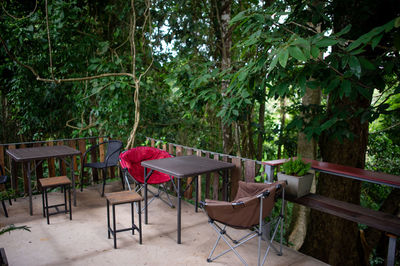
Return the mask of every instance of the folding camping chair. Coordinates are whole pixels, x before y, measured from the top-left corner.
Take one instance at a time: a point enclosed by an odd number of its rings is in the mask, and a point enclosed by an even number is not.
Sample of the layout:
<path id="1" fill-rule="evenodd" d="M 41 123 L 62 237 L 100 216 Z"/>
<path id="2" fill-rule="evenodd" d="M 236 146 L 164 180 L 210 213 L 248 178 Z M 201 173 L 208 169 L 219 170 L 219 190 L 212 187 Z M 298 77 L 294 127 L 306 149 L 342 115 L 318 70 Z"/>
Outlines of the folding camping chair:
<path id="1" fill-rule="evenodd" d="M 248 183 L 239 181 L 239 186 L 237 194 L 233 202 L 229 202 L 205 199 L 204 208 L 209 218 L 209 223 L 218 234 L 218 238 L 211 251 L 207 261 L 211 262 L 228 252 L 233 251 L 243 264 L 247 265 L 246 261 L 238 252 L 236 248 L 254 238 L 258 236 L 258 265 L 263 265 L 271 247 L 280 255 L 282 255 L 283 223 L 284 217 L 284 188 L 286 184 L 282 181 L 276 182 L 271 184 L 263 183 Z M 265 239 L 268 243 L 267 249 L 261 263 L 261 242 L 263 235 L 262 227 L 275 224 L 270 239 Z M 238 240 L 234 240 L 226 231 L 227 226 L 237 229 L 255 229 Z M 265 218 L 271 214 L 277 198 L 281 194 L 282 196 L 282 202 L 279 215 L 271 220 L 265 225 Z M 221 238 L 225 241 L 229 248 L 218 255 L 212 257 L 215 250 Z M 278 250 L 274 245 L 273 241 L 278 231 L 279 225 L 281 234 L 280 241 L 280 249 Z"/>
<path id="2" fill-rule="evenodd" d="M 125 181 L 129 190 L 132 190 L 130 184 L 132 180 L 135 185 L 135 192 L 139 193 L 144 187 L 144 167 L 140 166 L 142 161 L 161 159 L 173 157 L 167 152 L 158 148 L 143 146 L 135 147 L 120 154 L 120 164 Z M 174 207 L 164 184 L 169 181 L 173 182 L 173 177 L 166 174 L 154 171 L 148 179 L 146 184 L 154 185 L 158 185 L 158 189 L 157 194 L 150 190 L 148 190 L 153 196 L 146 206 L 143 206 L 142 210 L 148 206 L 153 200 L 157 198 L 161 200 L 173 209 Z M 164 193 L 166 194 L 167 200 L 164 199 L 160 196 Z"/>

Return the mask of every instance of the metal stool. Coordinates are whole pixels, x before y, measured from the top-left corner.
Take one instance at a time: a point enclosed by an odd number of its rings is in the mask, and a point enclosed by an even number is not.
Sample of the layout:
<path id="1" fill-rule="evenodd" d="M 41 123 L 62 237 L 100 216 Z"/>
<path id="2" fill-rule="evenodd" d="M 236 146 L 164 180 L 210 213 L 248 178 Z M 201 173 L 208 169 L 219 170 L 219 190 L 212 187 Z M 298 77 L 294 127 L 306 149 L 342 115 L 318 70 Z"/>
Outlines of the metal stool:
<path id="1" fill-rule="evenodd" d="M 107 202 L 107 216 L 108 236 L 109 240 L 112 233 L 114 240 L 114 248 L 117 249 L 116 238 L 116 232 L 131 231 L 133 236 L 136 229 L 139 233 L 139 243 L 142 244 L 142 237 L 141 214 L 141 205 L 142 197 L 138 193 L 131 191 L 123 191 L 119 192 L 108 193 L 105 195 Z M 127 228 L 121 229 L 116 230 L 116 224 L 115 205 L 125 204 L 126 203 L 131 203 L 131 214 L 132 226 Z M 136 201 L 138 204 L 139 212 L 139 228 L 134 222 L 134 204 Z M 113 228 L 111 228 L 110 223 L 110 209 L 109 211 L 110 203 L 112 206 L 112 210 Z"/>
<path id="2" fill-rule="evenodd" d="M 69 211 L 70 216 L 70 220 L 72 220 L 71 196 L 70 189 L 71 181 L 65 176 L 60 176 L 56 177 L 52 177 L 39 179 L 39 182 L 42 188 L 43 215 L 43 217 L 47 217 L 47 224 L 50 224 L 49 220 L 49 216 L 60 213 L 68 213 Z M 62 187 L 64 194 L 64 203 L 62 204 L 49 205 L 48 202 L 47 189 L 56 187 Z M 67 201 L 66 190 L 68 189 L 69 207 L 68 211 L 67 205 Z M 49 208 L 55 208 L 57 212 L 49 213 Z M 58 207 L 60 206 L 64 206 L 64 210 L 59 210 Z"/>

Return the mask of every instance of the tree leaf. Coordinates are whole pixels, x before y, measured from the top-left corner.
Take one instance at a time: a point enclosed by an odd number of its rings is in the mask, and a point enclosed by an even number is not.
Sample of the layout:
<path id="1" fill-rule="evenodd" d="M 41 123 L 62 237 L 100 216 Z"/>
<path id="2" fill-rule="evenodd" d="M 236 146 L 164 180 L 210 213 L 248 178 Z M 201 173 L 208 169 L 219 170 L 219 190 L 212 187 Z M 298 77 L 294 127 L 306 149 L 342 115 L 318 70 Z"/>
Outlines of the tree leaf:
<path id="1" fill-rule="evenodd" d="M 375 65 L 365 58 L 363 57 L 359 57 L 359 60 L 362 67 L 368 70 L 374 70 L 376 69 Z"/>
<path id="2" fill-rule="evenodd" d="M 318 58 L 318 57 L 320 54 L 320 49 L 318 47 L 314 46 L 312 46 L 311 50 L 311 54 L 313 57 L 314 58 Z"/>
<path id="3" fill-rule="evenodd" d="M 331 127 L 337 122 L 337 118 L 335 117 L 331 119 L 330 119 L 322 124 L 320 127 L 321 131 L 323 131 L 330 128 Z"/>
<path id="4" fill-rule="evenodd" d="M 291 46 L 287 49 L 289 50 L 289 54 L 293 57 L 300 61 L 307 61 L 307 59 L 301 49 L 297 46 Z"/>
<path id="5" fill-rule="evenodd" d="M 346 97 L 350 96 L 351 92 L 351 82 L 349 80 L 345 79 L 342 82 L 341 87 L 343 92 Z"/>
<path id="6" fill-rule="evenodd" d="M 289 51 L 286 49 L 285 49 L 281 51 L 278 55 L 279 62 L 282 67 L 285 67 L 286 66 L 289 54 Z"/>
<path id="7" fill-rule="evenodd" d="M 383 34 L 379 35 L 378 35 L 373 38 L 371 42 L 371 48 L 374 49 L 379 43 L 383 36 Z"/>
<path id="8" fill-rule="evenodd" d="M 326 90 L 327 93 L 331 92 L 333 90 L 338 87 L 338 86 L 340 83 L 340 79 L 336 78 L 337 79 L 333 79 L 329 84 Z"/>
<path id="9" fill-rule="evenodd" d="M 349 61 L 349 66 L 352 72 L 359 78 L 361 77 L 361 66 L 359 61 L 357 57 L 353 56 L 350 56 Z"/>
<path id="10" fill-rule="evenodd" d="M 348 25 L 335 35 L 338 36 L 338 37 L 348 33 L 350 30 L 352 26 L 350 23 L 349 25 Z"/>
<path id="11" fill-rule="evenodd" d="M 318 47 L 326 47 L 334 45 L 338 43 L 339 41 L 335 39 L 329 38 L 322 38 L 321 40 L 317 41 L 315 45 Z"/>

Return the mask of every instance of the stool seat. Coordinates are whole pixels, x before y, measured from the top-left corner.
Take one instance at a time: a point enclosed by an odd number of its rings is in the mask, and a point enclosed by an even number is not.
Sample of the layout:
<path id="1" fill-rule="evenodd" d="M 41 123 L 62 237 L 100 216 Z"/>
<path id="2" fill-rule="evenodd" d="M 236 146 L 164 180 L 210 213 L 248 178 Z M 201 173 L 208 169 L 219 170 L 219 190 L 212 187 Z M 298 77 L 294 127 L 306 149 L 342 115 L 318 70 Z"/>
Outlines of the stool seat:
<path id="1" fill-rule="evenodd" d="M 65 185 L 69 185 L 71 184 L 71 180 L 66 176 L 59 176 L 55 177 L 45 178 L 39 179 L 39 182 L 43 188 L 55 187 Z"/>
<path id="2" fill-rule="evenodd" d="M 106 199 L 111 203 L 109 204 L 116 205 L 126 203 L 142 201 L 143 199 L 139 194 L 133 191 L 119 191 L 121 192 L 106 193 L 105 195 Z"/>
<path id="3" fill-rule="evenodd" d="M 55 177 L 43 178 L 39 179 L 39 183 L 42 189 L 43 216 L 47 218 L 47 224 L 50 224 L 49 216 L 60 213 L 68 213 L 69 211 L 70 220 L 72 220 L 72 214 L 71 195 L 70 190 L 72 182 L 67 176 L 59 176 Z M 62 204 L 49 205 L 48 200 L 47 189 L 55 188 L 58 187 L 62 187 L 64 194 L 64 203 Z M 67 203 L 67 199 L 66 190 L 68 190 L 69 206 L 68 210 Z M 52 213 L 48 213 L 50 208 L 55 208 L 56 211 Z M 64 210 L 58 210 L 60 206 L 64 207 Z"/>
<path id="4" fill-rule="evenodd" d="M 106 193 L 105 196 L 107 204 L 107 218 L 108 238 L 110 238 L 112 233 L 114 241 L 114 247 L 116 250 L 117 246 L 116 237 L 116 233 L 127 231 L 132 231 L 133 235 L 135 230 L 139 232 L 139 243 L 142 244 L 142 237 L 141 214 L 141 205 L 142 197 L 137 193 L 133 191 L 121 191 L 119 192 Z M 131 226 L 127 228 L 119 229 L 117 231 L 116 224 L 116 218 L 115 205 L 126 204 L 130 202 L 131 208 Z M 138 227 L 134 222 L 134 204 L 138 204 L 138 208 L 139 222 Z M 111 227 L 110 218 L 110 204 L 112 207 L 112 213 L 113 227 Z"/>

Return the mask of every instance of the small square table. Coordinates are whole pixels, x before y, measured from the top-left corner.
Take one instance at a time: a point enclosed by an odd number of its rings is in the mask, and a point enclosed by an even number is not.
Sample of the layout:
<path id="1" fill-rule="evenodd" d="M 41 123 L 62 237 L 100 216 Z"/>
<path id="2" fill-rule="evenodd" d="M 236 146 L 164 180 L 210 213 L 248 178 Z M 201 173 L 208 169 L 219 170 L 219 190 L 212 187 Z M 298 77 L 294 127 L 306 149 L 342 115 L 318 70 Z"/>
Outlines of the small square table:
<path id="1" fill-rule="evenodd" d="M 62 146 L 47 146 L 27 148 L 12 149 L 8 149 L 6 152 L 10 157 L 13 161 L 18 162 L 25 164 L 27 171 L 28 181 L 29 205 L 30 215 L 33 215 L 32 200 L 31 175 L 31 172 L 36 169 L 31 170 L 30 167 L 32 161 L 40 161 L 36 166 L 40 164 L 43 160 L 51 158 L 59 158 L 68 163 L 64 158 L 66 157 L 70 157 L 70 162 L 69 164 L 70 168 L 74 202 L 74 206 L 76 206 L 76 197 L 75 184 L 74 171 L 73 156 L 81 155 L 80 151 L 68 146 L 60 145 Z"/>
<path id="2" fill-rule="evenodd" d="M 194 156 L 183 156 L 161 159 L 145 161 L 141 162 L 141 164 L 144 168 L 144 184 L 145 224 L 149 223 L 148 222 L 147 197 L 147 183 L 154 171 L 158 171 L 169 175 L 172 181 L 172 176 L 177 179 L 177 185 L 176 190 L 178 199 L 177 218 L 177 243 L 181 245 L 181 199 L 182 195 L 181 190 L 181 178 L 194 177 L 193 181 L 196 182 L 196 203 L 195 207 L 197 213 L 198 197 L 198 187 L 197 176 L 213 172 L 220 172 L 226 179 L 228 170 L 234 168 L 235 164 L 192 155 Z"/>

